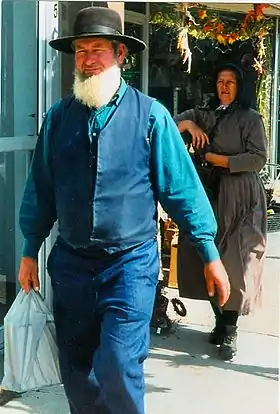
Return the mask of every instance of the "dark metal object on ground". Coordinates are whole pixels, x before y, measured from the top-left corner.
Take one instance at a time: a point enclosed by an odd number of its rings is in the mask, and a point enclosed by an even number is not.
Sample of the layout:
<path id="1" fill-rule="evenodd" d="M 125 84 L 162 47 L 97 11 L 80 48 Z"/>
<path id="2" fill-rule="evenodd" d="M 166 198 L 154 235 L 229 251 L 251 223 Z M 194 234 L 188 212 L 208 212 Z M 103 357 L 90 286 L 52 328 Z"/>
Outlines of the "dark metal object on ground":
<path id="1" fill-rule="evenodd" d="M 279 184 L 280 176 L 280 164 L 266 163 L 265 167 L 262 170 L 259 174 L 265 188 L 267 203 L 267 230 L 270 234 L 270 232 L 275 232 L 280 231 L 280 203 L 274 198 L 274 194 L 276 190 L 276 188 Z"/>
<path id="2" fill-rule="evenodd" d="M 167 311 L 169 303 L 169 299 L 164 295 L 164 289 L 165 287 L 162 281 L 159 281 L 157 287 L 152 319 L 151 322 L 151 326 L 156 329 L 156 334 L 168 334 L 171 330 L 172 326 L 172 322 L 168 316 Z M 175 312 L 182 317 L 186 316 L 187 312 L 185 307 L 183 303 L 180 299 L 174 298 L 171 301 Z"/>
<path id="3" fill-rule="evenodd" d="M 156 332 L 159 334 L 166 334 L 170 332 L 172 324 L 168 316 L 167 315 L 167 311 L 169 300 L 163 293 L 164 287 L 162 281 L 159 281 L 156 290 L 156 294 L 152 317 L 151 324 L 152 327 L 156 328 Z"/>
<path id="4" fill-rule="evenodd" d="M 176 298 L 170 299 L 173 306 L 174 310 L 179 316 L 184 317 L 187 315 L 187 312 L 185 307 L 183 303 L 180 299 Z"/>
<path id="5" fill-rule="evenodd" d="M 269 207 L 273 210 L 273 214 L 268 214 L 267 217 L 267 224 L 268 232 L 276 232 L 280 231 L 280 203 L 276 203 L 276 201 L 274 200 L 271 202 Z"/>

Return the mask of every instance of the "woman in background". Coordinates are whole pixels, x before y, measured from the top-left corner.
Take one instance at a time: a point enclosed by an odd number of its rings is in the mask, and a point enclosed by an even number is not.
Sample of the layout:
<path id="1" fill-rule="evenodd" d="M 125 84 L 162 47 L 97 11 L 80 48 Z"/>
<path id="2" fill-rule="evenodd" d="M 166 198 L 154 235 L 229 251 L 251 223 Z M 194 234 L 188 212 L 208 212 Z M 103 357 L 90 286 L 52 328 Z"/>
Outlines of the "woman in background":
<path id="1" fill-rule="evenodd" d="M 261 276 L 265 254 L 266 238 L 266 200 L 264 188 L 258 174 L 266 162 L 267 142 L 263 123 L 260 114 L 247 105 L 243 96 L 243 80 L 242 73 L 236 65 L 226 64 L 218 69 L 215 76 L 216 96 L 207 107 L 195 107 L 176 116 L 175 120 L 181 133 L 186 132 L 190 134 L 193 147 L 201 162 L 198 172 L 208 194 L 215 212 L 218 225 L 218 231 L 216 241 L 222 260 L 230 279 L 231 287 L 231 296 L 222 309 L 211 299 L 211 303 L 217 323 L 210 335 L 209 342 L 220 346 L 219 353 L 222 360 L 232 360 L 237 351 L 237 327 L 239 315 L 246 315 L 252 312 L 261 295 Z M 180 296 L 197 299 L 209 299 L 203 275 L 203 265 L 194 249 L 189 243 L 185 235 L 180 234 L 178 250 L 178 280 Z"/>

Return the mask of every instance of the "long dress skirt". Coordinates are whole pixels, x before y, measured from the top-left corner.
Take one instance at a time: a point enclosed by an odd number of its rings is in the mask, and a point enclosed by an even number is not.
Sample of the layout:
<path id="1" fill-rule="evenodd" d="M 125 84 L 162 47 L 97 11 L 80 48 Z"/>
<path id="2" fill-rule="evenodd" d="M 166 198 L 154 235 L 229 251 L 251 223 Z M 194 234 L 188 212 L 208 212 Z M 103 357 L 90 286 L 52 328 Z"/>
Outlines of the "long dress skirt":
<path id="1" fill-rule="evenodd" d="M 218 196 L 213 205 L 218 225 L 218 230 L 216 242 L 223 263 L 229 276 L 231 287 L 231 293 L 228 302 L 224 305 L 224 309 L 237 311 L 243 315 L 250 314 L 260 301 L 262 288 L 262 272 L 265 255 L 267 226 L 266 219 L 266 198 L 264 189 L 259 176 L 255 173 L 246 173 L 227 174 L 221 177 Z M 206 288 L 202 262 L 196 250 L 190 243 L 186 235 L 180 232 L 178 247 L 178 281 L 179 293 L 181 297 L 204 300 L 209 300 Z"/>

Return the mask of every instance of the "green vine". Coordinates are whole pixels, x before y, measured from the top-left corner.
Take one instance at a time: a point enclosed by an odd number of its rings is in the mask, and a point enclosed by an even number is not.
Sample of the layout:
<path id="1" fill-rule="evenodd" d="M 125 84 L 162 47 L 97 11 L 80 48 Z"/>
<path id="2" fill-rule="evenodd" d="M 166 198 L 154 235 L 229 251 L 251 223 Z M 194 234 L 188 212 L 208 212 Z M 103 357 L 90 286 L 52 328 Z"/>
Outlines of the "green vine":
<path id="1" fill-rule="evenodd" d="M 271 36 L 266 36 L 264 45 L 266 50 L 266 60 L 265 69 L 263 73 L 258 77 L 256 88 L 257 101 L 257 105 L 258 109 L 262 116 L 266 133 L 269 143 L 269 148 L 271 144 L 271 107 L 270 103 L 271 101 L 272 79 L 272 59 L 271 52 L 272 48 L 271 41 Z"/>
<path id="2" fill-rule="evenodd" d="M 241 42 L 250 39 L 255 46 L 256 54 L 253 66 L 258 75 L 256 89 L 258 110 L 262 115 L 267 136 L 270 144 L 271 140 L 271 112 L 270 107 L 271 100 L 272 78 L 271 34 L 274 27 L 274 22 L 272 18 L 267 18 L 262 11 L 269 5 L 263 4 L 257 4 L 243 16 L 241 14 L 239 19 L 232 19 L 230 13 L 220 13 L 205 6 L 199 4 L 181 3 L 172 4 L 152 3 L 151 12 L 151 24 L 157 28 L 164 27 L 175 34 L 178 40 L 178 47 L 183 57 L 183 62 L 191 59 L 191 55 L 188 40 L 188 35 L 198 40 L 211 39 L 218 44 L 227 45 L 231 45 L 237 41 Z M 190 68 L 191 62 L 188 63 Z M 186 72 L 190 73 L 190 69 Z"/>
<path id="3" fill-rule="evenodd" d="M 160 3 L 151 8 L 151 16 L 150 23 L 156 26 L 171 29 L 177 33 L 178 41 L 178 47 L 183 57 L 190 55 L 190 51 L 188 41 L 188 35 L 200 40 L 205 39 L 211 39 L 220 44 L 226 45 L 230 45 L 238 41 L 251 40 L 255 40 L 257 55 L 253 66 L 260 76 L 264 70 L 265 64 L 267 58 L 266 51 L 264 47 L 264 39 L 269 36 L 274 26 L 273 19 L 267 18 L 264 14 L 264 9 L 269 6 L 266 4 L 257 4 L 240 19 L 221 18 L 222 14 L 217 11 L 211 9 L 197 4 L 181 3 L 172 4 L 162 6 Z"/>

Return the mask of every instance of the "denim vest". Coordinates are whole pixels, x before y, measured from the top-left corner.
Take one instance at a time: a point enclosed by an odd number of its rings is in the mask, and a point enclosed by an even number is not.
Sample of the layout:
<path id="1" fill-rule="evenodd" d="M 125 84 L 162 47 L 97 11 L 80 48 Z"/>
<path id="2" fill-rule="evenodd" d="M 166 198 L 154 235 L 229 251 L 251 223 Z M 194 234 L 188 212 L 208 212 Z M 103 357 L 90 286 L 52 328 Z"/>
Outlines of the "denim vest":
<path id="1" fill-rule="evenodd" d="M 63 100 L 55 116 L 51 142 L 50 144 L 51 168 L 53 175 L 59 231 L 61 238 L 67 243 L 76 248 L 85 248 L 91 246 L 104 249 L 110 253 L 126 249 L 143 242 L 154 236 L 157 231 L 156 202 L 152 185 L 150 163 L 150 146 L 148 138 L 148 125 L 150 109 L 153 99 L 132 88 L 128 87 L 120 103 L 109 121 L 101 131 L 95 143 L 90 141 L 88 127 L 89 112 L 86 107 L 71 97 Z"/>

